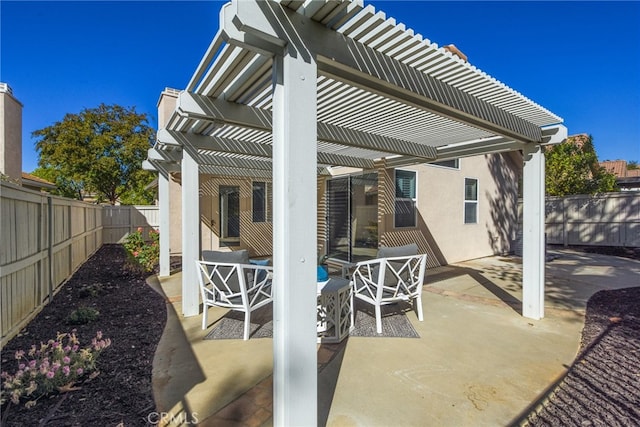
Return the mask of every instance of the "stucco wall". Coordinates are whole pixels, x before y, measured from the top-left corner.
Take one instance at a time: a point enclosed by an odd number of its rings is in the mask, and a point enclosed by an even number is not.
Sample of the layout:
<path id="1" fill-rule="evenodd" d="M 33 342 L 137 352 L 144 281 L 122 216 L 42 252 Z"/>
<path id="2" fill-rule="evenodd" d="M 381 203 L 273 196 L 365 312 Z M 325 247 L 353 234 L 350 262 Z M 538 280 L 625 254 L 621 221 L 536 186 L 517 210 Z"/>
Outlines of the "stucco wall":
<path id="1" fill-rule="evenodd" d="M 459 170 L 427 165 L 423 165 L 405 169 L 415 170 L 418 174 L 417 191 L 418 227 L 429 243 L 434 256 L 439 259 L 440 264 L 451 263 L 508 252 L 515 235 L 517 227 L 517 207 L 518 181 L 520 166 L 512 154 L 493 154 L 460 159 L 460 166 Z M 465 178 L 473 178 L 478 180 L 478 219 L 476 224 L 464 224 L 464 186 Z M 387 229 L 388 231 L 397 233 L 411 230 Z"/>
<path id="2" fill-rule="evenodd" d="M 410 243 L 418 244 L 420 252 L 428 254 L 428 268 L 451 263 L 508 252 L 517 230 L 517 207 L 518 181 L 522 165 L 517 154 L 506 153 L 460 159 L 459 169 L 455 169 L 423 164 L 399 169 L 417 171 L 417 223 L 415 227 L 394 228 L 394 205 L 395 195 L 394 170 L 381 161 L 377 164 L 378 176 L 378 217 L 379 245 L 384 246 L 398 246 Z M 464 224 L 464 188 L 465 178 L 478 179 L 478 221 L 474 224 Z M 319 207 L 319 249 L 324 243 L 326 207 L 323 195 L 325 183 L 323 178 L 318 187 Z M 343 167 L 335 176 L 360 172 Z"/>

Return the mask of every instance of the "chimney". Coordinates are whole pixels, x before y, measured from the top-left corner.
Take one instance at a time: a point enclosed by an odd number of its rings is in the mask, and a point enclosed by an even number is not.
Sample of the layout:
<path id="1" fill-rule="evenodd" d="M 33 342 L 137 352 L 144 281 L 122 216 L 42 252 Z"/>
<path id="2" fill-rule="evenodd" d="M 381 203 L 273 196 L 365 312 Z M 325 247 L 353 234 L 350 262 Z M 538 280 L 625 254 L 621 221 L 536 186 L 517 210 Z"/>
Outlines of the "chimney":
<path id="1" fill-rule="evenodd" d="M 465 62 L 468 62 L 467 56 L 460 51 L 454 44 L 450 44 L 443 47 L 445 50 L 457 56 Z"/>
<path id="2" fill-rule="evenodd" d="M 23 106 L 13 95 L 11 87 L 5 83 L 0 83 L 0 173 L 4 174 L 16 182 L 21 183 L 22 171 L 22 112 Z"/>

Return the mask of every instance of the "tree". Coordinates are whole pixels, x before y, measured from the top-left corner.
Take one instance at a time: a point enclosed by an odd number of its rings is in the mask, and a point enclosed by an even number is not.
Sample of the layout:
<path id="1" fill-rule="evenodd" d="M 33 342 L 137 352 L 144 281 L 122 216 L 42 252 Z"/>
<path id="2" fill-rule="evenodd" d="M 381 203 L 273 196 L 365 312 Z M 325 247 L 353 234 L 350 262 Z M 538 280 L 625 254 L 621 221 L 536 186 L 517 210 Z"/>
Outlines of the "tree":
<path id="1" fill-rule="evenodd" d="M 627 163 L 626 169 L 629 170 L 633 170 L 640 169 L 640 166 L 638 165 L 638 161 L 636 161 L 632 160 Z"/>
<path id="2" fill-rule="evenodd" d="M 134 204 L 145 204 L 153 201 L 153 192 L 144 188 L 155 178 L 151 172 L 142 170 L 142 162 L 146 158 L 148 149 L 152 146 L 154 131 L 148 125 L 147 115 L 137 113 L 134 107 L 129 109 L 116 105 L 101 105 L 96 108 L 83 110 L 78 114 L 66 114 L 63 120 L 43 129 L 34 131 L 32 135 L 37 138 L 36 147 L 39 154 L 39 166 L 33 174 L 55 183 L 59 187 L 58 194 L 83 200 L 89 194 L 94 195 L 97 202 L 107 202 L 114 204 L 118 201 Z"/>
<path id="3" fill-rule="evenodd" d="M 570 137 L 564 143 L 548 147 L 546 153 L 546 183 L 547 195 L 558 196 L 563 196 L 575 194 L 591 194 L 605 192 L 617 191 L 615 176 L 599 165 L 596 153 L 593 144 L 593 137 L 582 134 Z"/>

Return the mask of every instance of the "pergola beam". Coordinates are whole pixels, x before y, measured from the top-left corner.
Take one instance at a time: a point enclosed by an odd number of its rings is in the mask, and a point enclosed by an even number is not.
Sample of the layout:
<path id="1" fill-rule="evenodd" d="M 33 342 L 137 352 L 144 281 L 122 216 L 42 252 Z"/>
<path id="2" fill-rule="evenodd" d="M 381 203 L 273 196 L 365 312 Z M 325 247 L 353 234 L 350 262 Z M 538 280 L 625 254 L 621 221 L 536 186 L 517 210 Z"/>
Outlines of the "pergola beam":
<path id="1" fill-rule="evenodd" d="M 318 122 L 317 126 L 318 132 L 318 139 L 322 141 L 353 147 L 394 154 L 413 156 L 427 160 L 432 160 L 436 158 L 436 152 L 434 147 L 428 145 L 420 144 L 395 138 L 387 137 L 375 134 Z"/>
<path id="2" fill-rule="evenodd" d="M 163 129 L 157 133 L 158 143 L 178 147 L 191 147 L 202 152 L 194 156 L 201 161 L 200 165 L 217 166 L 226 166 L 250 169 L 271 169 L 270 162 L 268 166 L 259 164 L 267 162 L 255 163 L 256 167 L 250 162 L 259 160 L 244 160 L 218 156 L 213 153 L 240 154 L 271 159 L 273 152 L 271 145 L 242 141 L 235 139 L 193 134 Z M 355 168 L 370 169 L 374 167 L 373 160 L 338 154 L 322 152 L 318 152 L 318 164 L 330 166 L 343 166 Z M 147 158 L 179 160 L 179 153 L 173 155 L 166 151 L 151 149 Z M 201 151 L 211 151 L 207 153 Z"/>
<path id="3" fill-rule="evenodd" d="M 201 151 L 208 151 L 222 153 L 239 154 L 264 158 L 272 158 L 272 145 L 254 143 L 235 139 L 211 136 L 199 135 L 163 129 L 158 131 L 157 136 L 158 143 L 181 147 L 189 146 Z M 342 166 L 367 169 L 372 169 L 374 166 L 373 160 L 354 157 L 331 153 L 319 152 L 317 160 L 319 164 L 334 166 Z M 206 164 L 224 166 L 210 159 L 216 158 L 215 154 L 200 152 L 199 158 Z M 235 167 L 245 167 L 239 161 Z"/>
<path id="4" fill-rule="evenodd" d="M 444 146 L 437 149 L 438 155 L 438 161 L 473 156 L 477 155 L 519 150 L 524 148 L 525 144 L 521 142 L 512 140 L 502 137 L 491 138 Z"/>
<path id="5" fill-rule="evenodd" d="M 178 96 L 177 111 L 184 116 L 193 119 L 205 120 L 216 123 L 239 126 L 268 132 L 272 131 L 272 115 L 270 111 L 264 110 L 192 93 L 183 92 Z M 428 160 L 434 160 L 436 156 L 435 149 L 430 146 L 390 137 L 383 136 L 318 122 L 317 127 L 317 136 L 318 140 L 375 151 L 419 157 Z"/>
<path id="6" fill-rule="evenodd" d="M 484 154 L 497 153 L 509 151 L 523 150 L 526 145 L 534 145 L 532 144 L 526 144 L 503 137 L 493 137 L 442 146 L 437 148 L 437 157 L 438 161 L 447 160 Z M 567 128 L 563 125 L 559 124 L 546 127 L 541 129 L 543 144 L 548 145 L 561 143 L 567 139 Z"/>
<path id="7" fill-rule="evenodd" d="M 271 180 L 272 176 L 271 170 L 245 169 L 241 168 L 206 165 L 200 165 L 199 169 L 200 173 L 221 176 L 228 176 L 246 178 L 258 178 L 266 180 Z"/>
<path id="8" fill-rule="evenodd" d="M 272 154 L 272 147 L 268 145 L 228 138 L 193 134 L 170 130 L 162 129 L 157 132 L 157 140 L 162 144 L 166 144 L 180 146 L 190 146 L 198 150 L 215 151 L 215 152 L 240 154 L 259 157 L 270 158 Z"/>
<path id="9" fill-rule="evenodd" d="M 280 54 L 286 49 L 293 49 L 305 59 L 314 56 L 320 72 L 333 78 L 350 83 L 389 98 L 395 99 L 492 133 L 522 142 L 543 142 L 540 127 L 471 95 L 340 33 L 326 27 L 305 16 L 271 1 L 241 1 L 233 2 L 224 7 L 221 16 L 222 36 L 228 43 L 267 55 Z"/>

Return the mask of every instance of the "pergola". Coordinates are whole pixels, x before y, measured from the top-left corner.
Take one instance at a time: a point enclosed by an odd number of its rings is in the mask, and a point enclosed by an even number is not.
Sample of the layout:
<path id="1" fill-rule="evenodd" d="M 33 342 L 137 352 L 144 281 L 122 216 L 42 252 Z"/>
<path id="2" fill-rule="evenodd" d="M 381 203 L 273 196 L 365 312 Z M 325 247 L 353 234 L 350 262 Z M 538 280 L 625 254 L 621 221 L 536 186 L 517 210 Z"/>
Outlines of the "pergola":
<path id="1" fill-rule="evenodd" d="M 169 172 L 180 172 L 182 185 L 183 315 L 188 316 L 199 314 L 199 293 L 194 260 L 199 259 L 199 173 L 234 176 L 273 177 L 274 351 L 274 423 L 278 425 L 315 425 L 317 420 L 316 287 L 300 285 L 316 281 L 317 206 L 316 193 L 317 175 L 333 165 L 372 169 L 376 160 L 384 159 L 390 167 L 516 150 L 524 153 L 523 311 L 523 316 L 538 319 L 544 316 L 544 145 L 562 142 L 567 134 L 562 119 L 438 45 L 360 1 L 309 0 L 283 1 L 233 0 L 220 10 L 220 28 L 185 89 L 179 93 L 176 106 L 164 129 L 158 129 L 156 145 L 150 151 L 144 167 L 159 171 L 160 228 L 166 230 L 169 225 Z M 161 233 L 161 276 L 169 273 L 168 233 Z"/>

